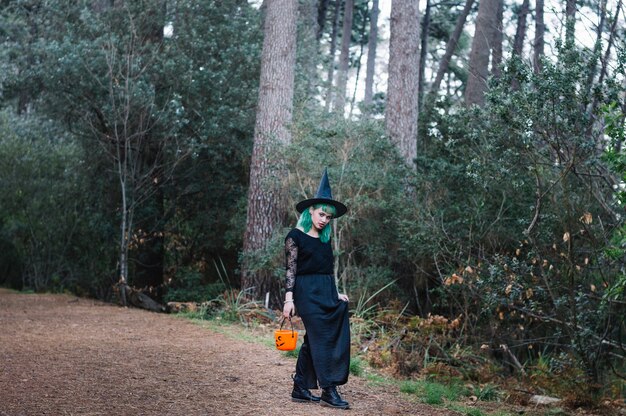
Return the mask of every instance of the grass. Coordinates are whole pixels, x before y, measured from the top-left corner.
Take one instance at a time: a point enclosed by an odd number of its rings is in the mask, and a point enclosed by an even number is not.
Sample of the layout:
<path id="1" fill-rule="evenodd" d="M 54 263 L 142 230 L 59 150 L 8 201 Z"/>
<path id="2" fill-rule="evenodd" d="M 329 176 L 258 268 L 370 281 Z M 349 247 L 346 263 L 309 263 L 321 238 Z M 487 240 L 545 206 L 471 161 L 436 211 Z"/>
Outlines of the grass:
<path id="1" fill-rule="evenodd" d="M 393 384 L 392 383 L 389 379 L 378 374 L 377 373 L 367 372 L 366 374 L 366 378 L 371 386 L 378 386 L 382 385 Z"/>
<path id="2" fill-rule="evenodd" d="M 422 402 L 432 405 L 444 405 L 444 399 L 448 401 L 457 401 L 461 397 L 466 396 L 466 389 L 459 384 L 448 384 L 446 385 L 431 381 L 425 381 L 405 381 L 401 383 L 400 390 L 405 393 L 417 395 L 421 397 Z"/>
<path id="3" fill-rule="evenodd" d="M 514 416 L 519 413 L 514 412 L 498 410 L 491 412 L 486 413 L 485 411 L 476 407 L 472 407 L 458 404 L 454 403 L 455 404 L 450 404 L 447 408 L 454 411 L 459 413 L 460 415 L 471 416 Z"/>
<path id="4" fill-rule="evenodd" d="M 286 357 L 295 358 L 297 359 L 300 350 L 300 346 L 298 346 L 293 350 L 289 351 L 285 351 L 284 354 Z"/>
<path id="5" fill-rule="evenodd" d="M 364 369 L 364 363 L 362 359 L 358 357 L 351 357 L 350 362 L 349 370 L 351 375 L 357 376 L 359 377 L 363 375 Z"/>
<path id="6" fill-rule="evenodd" d="M 484 401 L 497 401 L 500 397 L 500 391 L 496 385 L 490 384 L 486 384 L 482 386 L 475 386 L 473 393 L 477 398 L 477 400 Z"/>

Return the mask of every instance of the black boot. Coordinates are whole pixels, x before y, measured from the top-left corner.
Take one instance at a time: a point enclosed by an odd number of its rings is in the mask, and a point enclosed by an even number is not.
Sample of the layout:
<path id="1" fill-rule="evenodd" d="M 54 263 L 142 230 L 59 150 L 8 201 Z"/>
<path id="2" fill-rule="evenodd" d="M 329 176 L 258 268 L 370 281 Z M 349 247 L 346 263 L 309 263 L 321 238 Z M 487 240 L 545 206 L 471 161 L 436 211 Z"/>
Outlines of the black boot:
<path id="1" fill-rule="evenodd" d="M 349 409 L 349 402 L 342 400 L 339 394 L 336 389 L 336 387 L 332 386 L 333 387 L 323 388 L 321 398 L 321 405 L 336 408 L 345 409 Z"/>
<path id="2" fill-rule="evenodd" d="M 291 396 L 292 397 L 292 401 L 297 402 L 312 402 L 316 403 L 320 401 L 320 397 L 312 395 L 309 390 L 301 387 L 294 383 L 294 384 Z"/>

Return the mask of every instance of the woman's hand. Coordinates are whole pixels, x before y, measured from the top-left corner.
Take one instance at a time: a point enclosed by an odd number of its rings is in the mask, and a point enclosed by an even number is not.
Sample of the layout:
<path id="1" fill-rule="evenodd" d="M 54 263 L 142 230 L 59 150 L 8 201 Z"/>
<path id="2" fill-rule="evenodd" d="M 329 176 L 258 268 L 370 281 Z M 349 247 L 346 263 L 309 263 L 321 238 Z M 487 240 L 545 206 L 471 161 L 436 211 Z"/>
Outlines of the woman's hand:
<path id="1" fill-rule="evenodd" d="M 289 318 L 294 315 L 295 309 L 294 302 L 292 301 L 286 301 L 283 308 L 283 315 L 285 318 Z"/>
<path id="2" fill-rule="evenodd" d="M 347 295 L 343 294 L 338 294 L 339 301 L 340 300 L 345 302 L 349 302 L 349 299 Z"/>

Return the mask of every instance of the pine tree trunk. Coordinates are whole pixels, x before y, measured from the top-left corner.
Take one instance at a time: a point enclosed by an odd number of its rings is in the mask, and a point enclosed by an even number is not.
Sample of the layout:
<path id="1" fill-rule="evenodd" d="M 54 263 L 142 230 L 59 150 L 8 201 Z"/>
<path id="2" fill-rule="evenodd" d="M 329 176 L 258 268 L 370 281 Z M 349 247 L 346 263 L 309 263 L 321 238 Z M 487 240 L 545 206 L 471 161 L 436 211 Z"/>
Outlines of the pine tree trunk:
<path id="1" fill-rule="evenodd" d="M 419 0 L 393 0 L 391 11 L 389 58 L 389 70 L 387 102 L 385 115 L 386 131 L 392 141 L 397 147 L 408 166 L 414 167 L 414 161 L 417 156 L 418 95 L 419 71 Z"/>
<path id="2" fill-rule="evenodd" d="M 523 49 L 524 41 L 526 34 L 527 20 L 527 16 L 529 12 L 529 0 L 523 0 L 522 5 L 518 12 L 517 27 L 513 46 L 512 55 L 516 56 L 521 57 Z"/>
<path id="3" fill-rule="evenodd" d="M 599 13 L 600 19 L 596 31 L 596 40 L 594 46 L 592 58 L 591 62 L 589 64 L 589 71 L 588 73 L 586 90 L 588 96 L 592 88 L 596 73 L 598 58 L 600 54 L 601 49 L 602 45 L 602 35 L 604 31 L 604 24 L 606 17 L 606 0 L 601 0 L 600 5 L 600 9 Z"/>
<path id="4" fill-rule="evenodd" d="M 317 28 L 316 39 L 318 43 L 320 41 L 323 34 L 326 22 L 326 18 L 328 7 L 330 0 L 320 0 L 318 7 Z"/>
<path id="5" fill-rule="evenodd" d="M 339 67 L 337 73 L 337 78 L 335 94 L 335 102 L 333 107 L 333 111 L 339 114 L 343 115 L 345 111 L 348 72 L 349 68 L 349 48 L 350 50 L 354 5 L 354 0 L 346 0 L 345 2 L 343 24 L 341 44 L 341 49 L 339 61 Z"/>
<path id="6" fill-rule="evenodd" d="M 298 39 L 296 44 L 300 45 L 297 49 L 297 57 L 296 64 L 297 68 L 296 75 L 295 92 L 296 102 L 304 102 L 311 99 L 315 94 L 315 90 L 317 74 L 318 48 L 317 36 L 318 30 L 318 17 L 317 0 L 301 0 L 299 6 Z"/>
<path id="7" fill-rule="evenodd" d="M 356 101 L 356 96 L 360 79 L 361 67 L 362 67 L 361 63 L 364 51 L 364 43 L 361 41 L 359 43 L 359 52 L 355 59 L 356 73 L 354 79 L 354 88 L 352 94 L 350 102 L 350 107 L 348 119 L 352 117 Z M 359 35 L 361 40 L 365 38 L 366 37 L 367 23 L 367 16 L 363 16 Z M 364 13 L 367 15 L 367 12 Z"/>
<path id="8" fill-rule="evenodd" d="M 259 250 L 264 249 L 275 230 L 280 224 L 284 213 L 282 179 L 285 175 L 282 160 L 278 159 L 276 150 L 291 141 L 291 133 L 289 127 L 292 117 L 294 86 L 294 71 L 296 51 L 297 0 L 274 0 L 267 3 L 264 27 L 264 39 L 261 60 L 261 70 L 253 149 L 250 170 L 250 179 L 246 225 L 243 244 L 244 257 L 241 287 L 256 299 L 264 297 L 266 292 L 273 292 L 277 285 L 272 276 L 271 271 L 253 272 L 253 266 L 250 262 L 250 256 Z"/>
<path id="9" fill-rule="evenodd" d="M 425 84 L 425 77 L 426 61 L 428 49 L 428 43 L 430 22 L 431 0 L 426 0 L 426 7 L 422 23 L 420 54 L 419 63 L 420 61 L 419 70 L 418 104 L 418 109 L 421 109 L 423 105 L 423 100 Z"/>
<path id="10" fill-rule="evenodd" d="M 575 37 L 576 9 L 576 0 L 566 0 L 566 32 L 565 36 L 566 46 L 570 47 L 574 47 Z"/>
<path id="11" fill-rule="evenodd" d="M 501 74 L 501 67 L 503 55 L 503 19 L 504 5 L 503 0 L 499 0 L 498 5 L 498 10 L 496 20 L 496 24 L 491 43 L 492 53 L 492 58 L 491 73 L 494 78 L 499 78 Z"/>
<path id="12" fill-rule="evenodd" d="M 459 15 L 456 22 L 454 30 L 447 43 L 445 52 L 440 62 L 436 76 L 429 93 L 429 101 L 434 101 L 440 87 L 442 81 L 445 75 L 448 71 L 450 61 L 463 31 L 464 26 L 475 0 L 467 0 L 463 10 Z"/>
<path id="13" fill-rule="evenodd" d="M 368 42 L 368 54 L 365 83 L 364 104 L 364 111 L 369 114 L 371 110 L 373 95 L 373 86 L 375 71 L 378 30 L 379 0 L 373 0 L 372 9 L 370 13 L 370 30 Z"/>
<path id="14" fill-rule="evenodd" d="M 327 91 L 325 101 L 325 111 L 330 111 L 335 95 L 333 82 L 334 78 L 335 60 L 336 47 L 338 31 L 338 26 L 339 14 L 343 0 L 335 0 L 335 6 L 333 16 L 333 25 L 331 35 L 327 80 Z"/>
<path id="15" fill-rule="evenodd" d="M 607 71 L 607 65 L 608 65 L 611 53 L 611 49 L 617 34 L 617 28 L 620 12 L 622 5 L 622 0 L 619 0 L 616 9 L 615 15 L 611 26 L 607 48 L 602 59 L 600 72 L 597 84 L 602 87 Z M 598 104 L 599 96 L 595 94 L 589 109 L 589 114 L 595 115 Z M 596 119 L 593 116 L 589 123 L 586 133 L 587 137 L 591 137 L 593 127 Z"/>
<path id="16" fill-rule="evenodd" d="M 533 44 L 533 66 L 535 73 L 541 72 L 542 67 L 541 60 L 544 55 L 544 36 L 545 32 L 544 11 L 544 0 L 536 0 L 535 7 L 535 38 Z"/>
<path id="17" fill-rule="evenodd" d="M 493 33 L 497 26 L 497 19 L 500 0 L 483 0 L 479 2 L 478 13 L 475 26 L 475 33 L 473 38 L 468 67 L 468 78 L 465 93 L 465 101 L 468 106 L 474 104 L 481 106 L 484 104 L 484 94 L 486 90 L 489 71 L 489 62 L 491 50 L 490 42 L 494 37 Z"/>

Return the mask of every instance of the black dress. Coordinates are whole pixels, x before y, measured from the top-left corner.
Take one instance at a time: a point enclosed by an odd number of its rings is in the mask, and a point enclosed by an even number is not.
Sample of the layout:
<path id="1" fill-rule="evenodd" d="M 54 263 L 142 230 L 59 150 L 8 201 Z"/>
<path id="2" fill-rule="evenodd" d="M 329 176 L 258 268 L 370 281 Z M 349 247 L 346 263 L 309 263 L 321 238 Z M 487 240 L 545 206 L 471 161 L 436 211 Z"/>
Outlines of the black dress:
<path id="1" fill-rule="evenodd" d="M 350 332 L 348 316 L 348 303 L 339 299 L 334 277 L 332 248 L 330 242 L 322 243 L 320 239 L 311 236 L 294 227 L 288 234 L 285 240 L 286 264 L 287 273 L 286 290 L 293 291 L 295 305 L 305 327 L 306 331 L 296 365 L 295 383 L 304 388 L 311 389 L 323 388 L 346 384 L 348 378 L 350 359 Z"/>

